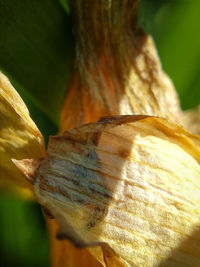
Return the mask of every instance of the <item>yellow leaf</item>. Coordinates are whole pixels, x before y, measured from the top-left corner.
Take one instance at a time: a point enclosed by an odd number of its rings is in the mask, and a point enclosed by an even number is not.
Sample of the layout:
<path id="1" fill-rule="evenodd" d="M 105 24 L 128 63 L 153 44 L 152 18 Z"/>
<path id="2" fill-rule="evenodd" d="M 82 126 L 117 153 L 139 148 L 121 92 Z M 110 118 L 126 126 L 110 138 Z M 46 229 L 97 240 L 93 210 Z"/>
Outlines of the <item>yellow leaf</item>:
<path id="1" fill-rule="evenodd" d="M 26 181 L 24 177 L 12 162 L 11 159 L 14 158 L 16 159 L 44 157 L 45 153 L 45 149 L 43 137 L 38 129 L 30 117 L 28 109 L 19 95 L 13 87 L 7 78 L 0 71 L 0 185 L 5 185 L 9 179 L 16 183 L 18 185 L 25 187 L 31 187 L 30 183 Z"/>
<path id="2" fill-rule="evenodd" d="M 38 201 L 50 211 L 57 220 L 59 227 L 58 238 L 71 240 L 77 247 L 96 246 L 102 249 L 104 257 L 103 266 L 157 266 L 161 263 L 166 266 L 200 266 L 200 155 L 200 138 L 189 133 L 179 126 L 162 118 L 143 116 L 119 116 L 105 118 L 98 123 L 88 124 L 51 138 L 49 143 L 47 156 L 40 166 L 34 184 L 34 190 Z M 98 250 L 92 252 L 92 247 L 90 252 L 99 259 Z"/>

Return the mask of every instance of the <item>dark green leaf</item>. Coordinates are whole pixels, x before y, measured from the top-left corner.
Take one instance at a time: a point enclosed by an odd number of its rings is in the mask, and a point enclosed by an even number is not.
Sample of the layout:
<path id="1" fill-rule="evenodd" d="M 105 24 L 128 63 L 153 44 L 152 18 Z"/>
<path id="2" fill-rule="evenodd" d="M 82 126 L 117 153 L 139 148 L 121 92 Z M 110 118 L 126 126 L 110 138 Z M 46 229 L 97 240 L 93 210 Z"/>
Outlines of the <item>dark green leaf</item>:
<path id="1" fill-rule="evenodd" d="M 183 109 L 192 107 L 200 103 L 200 82 L 197 82 L 200 72 L 199 55 L 200 57 L 200 37 L 199 33 L 200 17 L 200 0 L 176 0 L 172 1 L 166 0 L 162 0 L 152 1 L 144 0 L 141 12 L 141 21 L 146 30 L 152 34 L 155 40 L 160 55 L 164 70 L 167 72 L 172 79 L 180 96 Z"/>
<path id="2" fill-rule="evenodd" d="M 70 11 L 68 1 L 66 0 L 59 0 L 60 3 L 63 7 L 67 13 L 68 15 Z"/>
<path id="3" fill-rule="evenodd" d="M 67 15 L 63 8 L 57 0 L 19 0 L 0 0 L 0 68 L 14 81 L 24 90 L 28 91 L 28 94 L 33 96 L 39 102 L 42 109 L 55 123 L 58 123 L 60 110 L 66 90 L 70 70 L 71 56 L 73 51 L 72 47 L 71 26 Z"/>

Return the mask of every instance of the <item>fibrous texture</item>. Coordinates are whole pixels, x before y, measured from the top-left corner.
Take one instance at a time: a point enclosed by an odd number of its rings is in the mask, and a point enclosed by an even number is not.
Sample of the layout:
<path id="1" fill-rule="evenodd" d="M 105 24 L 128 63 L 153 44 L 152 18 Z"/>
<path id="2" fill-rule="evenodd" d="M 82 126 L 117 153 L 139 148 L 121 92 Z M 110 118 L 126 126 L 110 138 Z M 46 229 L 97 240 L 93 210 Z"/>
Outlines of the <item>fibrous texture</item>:
<path id="1" fill-rule="evenodd" d="M 181 112 L 176 92 L 172 82 L 168 76 L 163 72 L 157 52 L 153 41 L 150 35 L 146 34 L 138 25 L 137 19 L 139 3 L 139 0 L 110 0 L 100 1 L 96 0 L 92 1 L 88 0 L 69 0 L 74 27 L 73 29 L 75 40 L 75 51 L 76 53 L 68 91 L 62 112 L 60 130 L 62 132 L 89 122 L 96 122 L 100 117 L 110 115 L 140 114 L 162 116 L 180 122 L 181 118 Z M 65 241 L 59 242 L 55 239 L 55 222 L 51 220 L 49 224 L 50 229 L 54 229 L 50 231 L 52 252 L 54 267 L 61 266 L 65 266 L 65 262 L 71 257 L 70 251 L 72 251 L 75 259 L 79 258 L 80 252 L 76 249 L 69 242 Z M 93 258 L 88 257 L 86 263 L 90 265 L 94 266 Z M 78 262 L 75 260 L 72 264 L 73 267 L 78 267 L 83 261 Z M 93 250 L 93 255 L 96 255 Z"/>
<path id="2" fill-rule="evenodd" d="M 48 148 L 47 156 L 38 169 L 34 184 L 34 188 L 37 200 L 51 212 L 59 224 L 58 238 L 70 239 L 78 247 L 99 245 L 100 246 L 89 251 L 105 266 L 157 266 L 161 263 L 166 266 L 200 266 L 200 236 L 199 232 L 200 218 L 200 196 L 199 192 L 200 162 L 200 138 L 187 132 L 181 127 L 162 118 L 143 116 L 118 116 L 104 119 L 97 123 L 85 125 L 55 137 L 51 137 Z"/>
<path id="3" fill-rule="evenodd" d="M 9 101 L 5 106 L 6 112 L 2 109 L 2 118 L 6 117 L 7 112 L 12 106 L 12 119 L 3 121 L 7 123 L 7 130 L 13 127 L 14 131 L 9 132 L 4 140 L 13 140 L 17 156 L 12 154 L 8 147 L 7 162 L 12 158 L 32 158 L 14 162 L 34 185 L 34 190 L 37 201 L 43 206 L 47 214 L 51 214 L 56 220 L 48 220 L 50 232 L 52 263 L 54 267 L 105 266 L 200 266 L 199 205 L 199 160 L 200 156 L 199 145 L 199 137 L 190 134 L 178 125 L 168 121 L 180 122 L 182 117 L 176 93 L 171 80 L 163 73 L 155 47 L 151 37 L 143 32 L 137 25 L 137 12 L 139 0 L 107 0 L 103 1 L 75 0 L 70 2 L 75 28 L 76 52 L 69 90 L 62 112 L 61 129 L 64 133 L 50 139 L 47 154 L 44 159 L 32 159 L 44 157 L 44 146 L 42 137 L 32 121 L 24 104 L 15 91 L 11 89 L 13 97 L 5 98 L 4 90 L 2 96 Z M 103 115 L 125 115 L 127 114 L 141 114 L 137 116 L 110 117 L 97 123 L 79 126 L 84 123 L 95 122 Z M 20 108 L 14 106 L 13 98 L 19 100 Z M 55 232 L 59 239 L 65 239 L 68 241 L 56 241 Z M 80 127 L 68 132 L 64 131 L 75 127 Z M 24 146 L 21 138 L 27 145 L 28 150 Z M 163 116 L 167 119 L 152 116 Z M 18 173 L 11 176 L 19 177 Z"/>
<path id="4" fill-rule="evenodd" d="M 138 12 L 139 0 L 108 0 L 102 1 L 96 0 L 92 1 L 88 0 L 69 0 L 72 17 L 74 37 L 75 37 L 75 58 L 68 91 L 62 112 L 60 130 L 62 132 L 89 122 L 96 122 L 101 116 L 114 115 L 141 114 L 162 116 L 175 121 L 180 121 L 181 113 L 179 103 L 175 89 L 169 77 L 163 72 L 157 52 L 153 41 L 150 35 L 146 34 L 138 25 L 137 18 Z M 73 254 L 75 260 L 72 259 L 71 263 L 73 267 L 77 267 L 85 263 L 89 265 L 94 266 L 93 258 L 87 255 L 87 261 L 81 260 L 77 264 L 77 259 L 82 259 L 80 256 L 81 252 L 67 241 L 58 242 L 55 237 L 57 227 L 52 219 L 49 222 L 53 263 L 53 267 L 64 266 Z M 84 259 L 85 251 L 81 251 Z M 96 255 L 93 250 L 92 254 Z"/>
<path id="5" fill-rule="evenodd" d="M 137 23 L 137 17 L 139 0 L 108 0 L 104 1 L 76 0 L 71 0 L 71 10 L 74 22 L 74 29 L 76 41 L 76 56 L 74 62 L 74 68 L 71 75 L 71 81 L 68 94 L 62 111 L 61 130 L 62 131 L 78 126 L 84 123 L 93 122 L 97 121 L 102 116 L 113 115 L 144 114 L 162 116 L 176 121 L 180 121 L 180 111 L 179 102 L 173 85 L 169 77 L 163 72 L 157 52 L 153 41 L 151 37 L 140 29 Z"/>

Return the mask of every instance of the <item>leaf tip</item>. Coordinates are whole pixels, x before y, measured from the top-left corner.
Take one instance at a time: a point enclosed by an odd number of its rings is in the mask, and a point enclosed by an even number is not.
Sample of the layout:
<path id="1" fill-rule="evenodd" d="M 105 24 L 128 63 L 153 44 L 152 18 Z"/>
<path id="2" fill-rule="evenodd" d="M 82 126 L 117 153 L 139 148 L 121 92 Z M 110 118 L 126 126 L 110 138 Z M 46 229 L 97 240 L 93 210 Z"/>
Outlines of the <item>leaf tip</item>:
<path id="1" fill-rule="evenodd" d="M 36 172 L 40 164 L 43 159 L 44 158 L 39 158 L 35 159 L 24 159 L 20 160 L 12 159 L 11 160 L 14 164 L 27 179 L 29 182 L 33 184 L 36 176 Z"/>

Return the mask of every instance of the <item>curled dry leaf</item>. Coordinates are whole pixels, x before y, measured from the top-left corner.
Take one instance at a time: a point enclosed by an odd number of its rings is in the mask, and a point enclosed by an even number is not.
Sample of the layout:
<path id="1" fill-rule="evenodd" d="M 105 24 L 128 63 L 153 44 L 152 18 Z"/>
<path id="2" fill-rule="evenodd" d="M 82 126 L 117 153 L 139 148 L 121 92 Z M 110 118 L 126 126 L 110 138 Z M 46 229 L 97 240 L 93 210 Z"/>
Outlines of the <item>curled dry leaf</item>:
<path id="1" fill-rule="evenodd" d="M 13 158 L 18 159 L 29 158 L 33 158 L 44 157 L 45 151 L 44 143 L 43 138 L 40 132 L 30 117 L 29 112 L 23 101 L 19 95 L 13 87 L 7 78 L 0 71 L 0 171 L 1 169 L 0 178 L 0 184 L 4 184 L 8 179 L 12 179 L 17 184 L 24 187 L 30 187 L 30 183 L 27 182 L 16 167 L 11 160 Z"/>
<path id="2" fill-rule="evenodd" d="M 200 266 L 200 235 L 199 231 L 200 223 L 200 138 L 189 133 L 179 126 L 162 118 L 143 116 L 118 116 L 105 118 L 96 123 L 87 124 L 57 136 L 50 138 L 46 157 L 38 169 L 34 181 L 34 189 L 37 200 L 50 211 L 57 221 L 59 226 L 58 237 L 69 239 L 78 247 L 100 245 L 88 250 L 105 266 L 157 266 L 161 263 L 166 266 Z"/>

